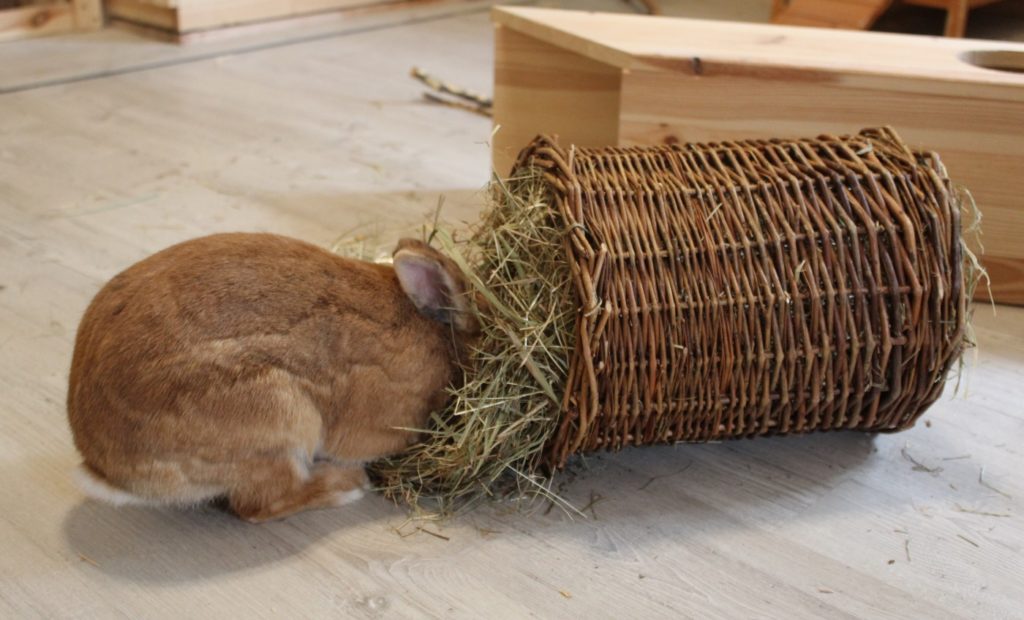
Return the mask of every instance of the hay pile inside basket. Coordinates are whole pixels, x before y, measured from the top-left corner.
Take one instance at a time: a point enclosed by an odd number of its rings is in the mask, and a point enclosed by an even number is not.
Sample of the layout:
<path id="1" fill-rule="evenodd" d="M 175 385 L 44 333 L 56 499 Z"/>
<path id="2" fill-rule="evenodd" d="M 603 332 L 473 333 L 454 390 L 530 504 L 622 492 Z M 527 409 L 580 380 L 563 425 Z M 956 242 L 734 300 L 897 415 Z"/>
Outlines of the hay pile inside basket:
<path id="1" fill-rule="evenodd" d="M 389 497 L 418 509 L 447 514 L 500 494 L 520 498 L 541 495 L 553 496 L 547 486 L 548 479 L 539 474 L 539 457 L 556 428 L 574 335 L 575 304 L 568 264 L 565 258 L 564 236 L 539 176 L 527 174 L 506 180 L 495 180 L 491 185 L 489 210 L 468 240 L 456 241 L 448 231 L 435 227 L 431 235 L 436 244 L 459 264 L 475 290 L 487 301 L 482 335 L 469 354 L 465 385 L 452 390 L 452 400 L 447 409 L 432 415 L 423 442 L 403 454 L 373 463 L 369 470 L 379 490 Z M 346 253 L 365 256 L 365 246 L 351 243 Z"/>

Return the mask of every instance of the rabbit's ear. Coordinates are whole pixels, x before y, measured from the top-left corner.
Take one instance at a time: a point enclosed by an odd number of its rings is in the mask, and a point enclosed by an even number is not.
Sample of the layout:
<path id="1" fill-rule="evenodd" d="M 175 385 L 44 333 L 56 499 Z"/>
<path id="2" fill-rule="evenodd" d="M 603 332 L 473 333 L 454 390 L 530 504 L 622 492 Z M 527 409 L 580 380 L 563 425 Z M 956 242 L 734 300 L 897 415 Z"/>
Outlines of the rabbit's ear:
<path id="1" fill-rule="evenodd" d="M 404 238 L 399 244 L 393 256 L 394 267 L 402 289 L 422 314 L 431 318 L 452 326 L 459 332 L 472 333 L 478 330 L 478 324 L 468 302 L 464 278 L 455 263 L 423 242 Z"/>

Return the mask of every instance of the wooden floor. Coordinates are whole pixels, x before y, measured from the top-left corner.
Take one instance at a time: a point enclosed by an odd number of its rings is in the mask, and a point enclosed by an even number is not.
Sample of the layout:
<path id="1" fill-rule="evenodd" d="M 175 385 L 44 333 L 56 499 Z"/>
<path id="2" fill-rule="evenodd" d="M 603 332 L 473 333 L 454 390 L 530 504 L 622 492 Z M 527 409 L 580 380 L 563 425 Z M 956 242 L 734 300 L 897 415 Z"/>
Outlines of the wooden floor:
<path id="1" fill-rule="evenodd" d="M 490 91 L 490 28 L 484 4 L 460 3 L 341 22 L 303 40 L 255 39 L 180 49 L 113 32 L 0 46 L 0 162 L 0 618 L 454 617 L 723 618 L 1024 618 L 1024 450 L 1024 308 L 977 308 L 978 355 L 969 357 L 958 397 L 950 390 L 915 429 L 893 436 L 833 435 L 635 450 L 593 459 L 564 492 L 589 518 L 496 505 L 448 523 L 409 523 L 403 510 L 374 495 L 348 508 L 301 515 L 284 522 L 252 527 L 214 510 L 179 512 L 111 508 L 84 500 L 69 480 L 76 461 L 63 408 L 72 342 L 78 318 L 100 285 L 123 267 L 170 243 L 218 230 L 271 230 L 324 244 L 354 228 L 389 239 L 413 231 L 444 195 L 448 220 L 475 220 L 488 170 L 488 119 L 423 102 L 407 71 L 415 64 L 477 90 Z"/>

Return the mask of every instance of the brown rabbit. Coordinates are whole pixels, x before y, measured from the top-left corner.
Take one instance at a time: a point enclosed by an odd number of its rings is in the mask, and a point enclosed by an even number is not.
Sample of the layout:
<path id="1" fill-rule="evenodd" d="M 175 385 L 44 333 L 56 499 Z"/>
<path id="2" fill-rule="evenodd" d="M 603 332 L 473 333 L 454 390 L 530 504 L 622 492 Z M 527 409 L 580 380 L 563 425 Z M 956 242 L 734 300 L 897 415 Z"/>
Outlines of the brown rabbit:
<path id="1" fill-rule="evenodd" d="M 268 234 L 220 234 L 180 243 L 143 260 L 113 278 L 95 297 L 80 323 L 71 369 L 68 402 L 69 424 L 84 462 L 75 476 L 86 494 L 115 503 L 192 504 L 224 496 L 238 516 L 254 522 L 277 518 L 306 509 L 343 504 L 360 498 L 368 483 L 363 463 L 401 451 L 419 438 L 410 429 L 423 427 L 430 412 L 445 405 L 448 385 L 458 376 L 460 350 L 479 327 L 467 304 L 465 280 L 452 261 L 422 242 L 403 239 L 395 250 L 393 267 L 345 259 L 300 241 Z"/>

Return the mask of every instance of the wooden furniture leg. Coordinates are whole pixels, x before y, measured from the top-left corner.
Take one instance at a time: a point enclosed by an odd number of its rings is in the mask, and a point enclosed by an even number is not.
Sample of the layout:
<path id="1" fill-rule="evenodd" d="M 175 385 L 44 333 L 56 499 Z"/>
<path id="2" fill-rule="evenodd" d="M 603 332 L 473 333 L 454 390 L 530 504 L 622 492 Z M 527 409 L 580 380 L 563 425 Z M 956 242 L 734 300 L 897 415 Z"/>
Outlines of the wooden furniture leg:
<path id="1" fill-rule="evenodd" d="M 949 0 L 949 4 L 947 8 L 947 15 L 945 29 L 945 37 L 963 38 L 965 33 L 967 20 L 969 9 L 969 0 Z"/>

